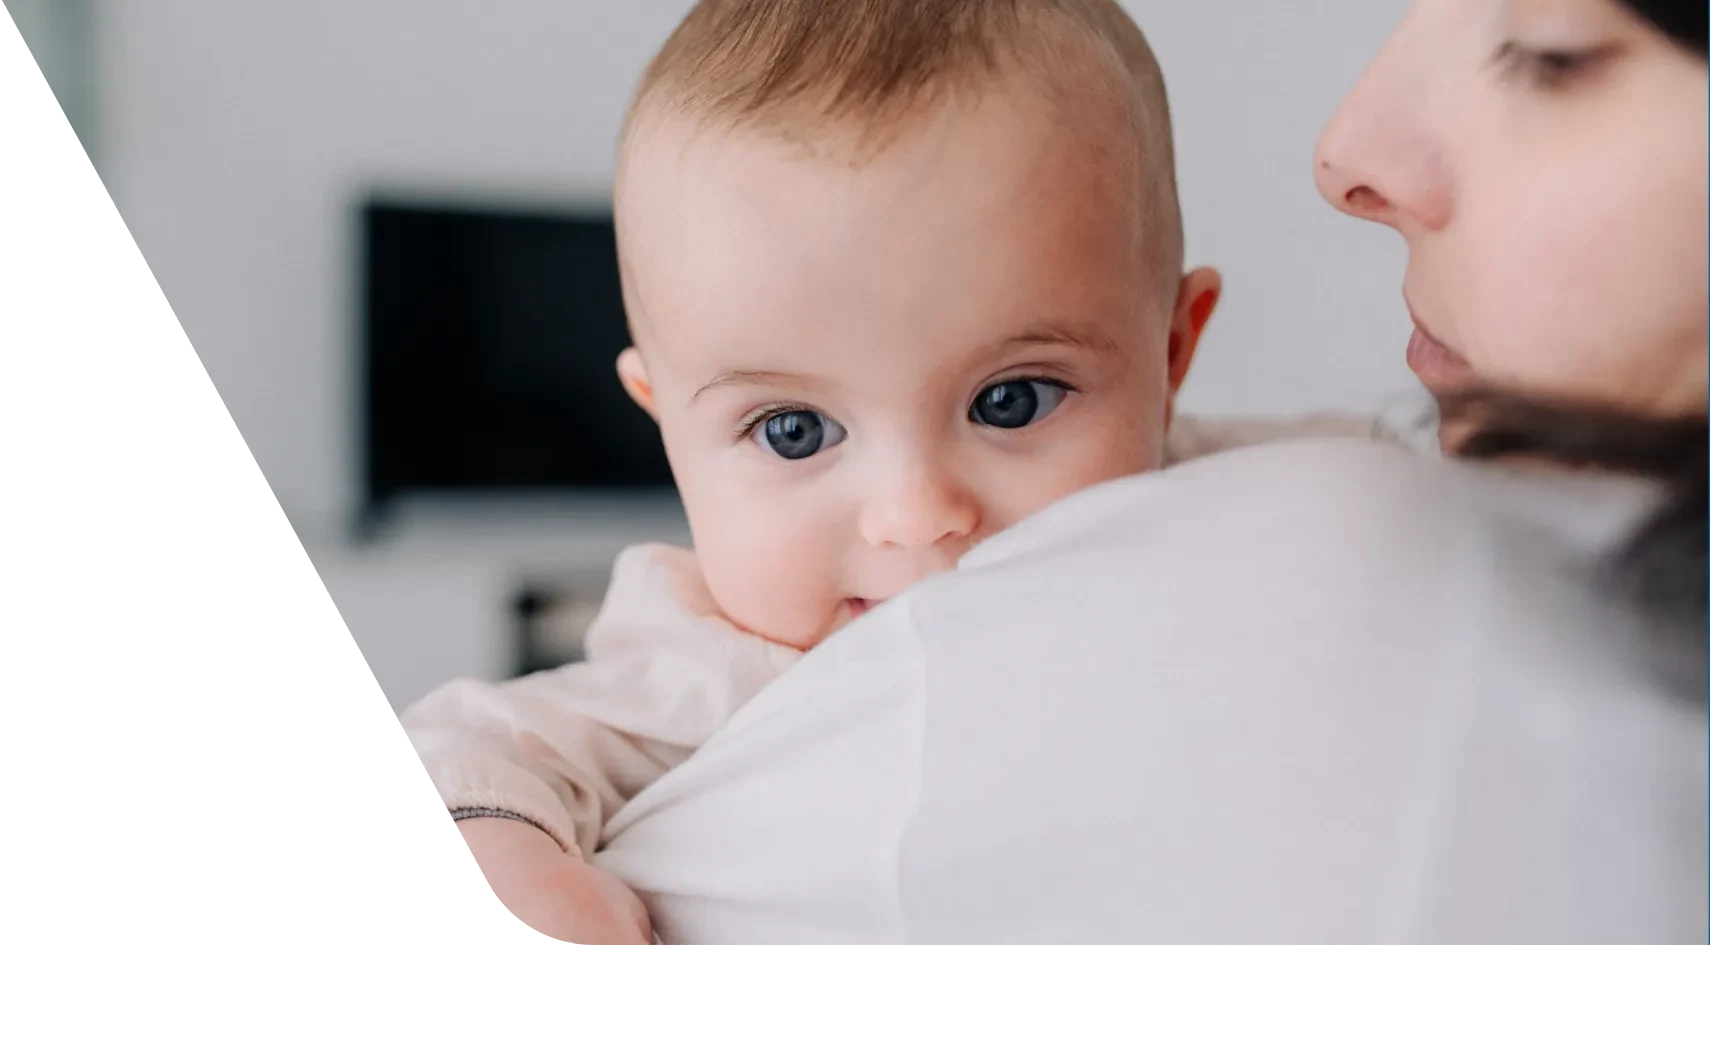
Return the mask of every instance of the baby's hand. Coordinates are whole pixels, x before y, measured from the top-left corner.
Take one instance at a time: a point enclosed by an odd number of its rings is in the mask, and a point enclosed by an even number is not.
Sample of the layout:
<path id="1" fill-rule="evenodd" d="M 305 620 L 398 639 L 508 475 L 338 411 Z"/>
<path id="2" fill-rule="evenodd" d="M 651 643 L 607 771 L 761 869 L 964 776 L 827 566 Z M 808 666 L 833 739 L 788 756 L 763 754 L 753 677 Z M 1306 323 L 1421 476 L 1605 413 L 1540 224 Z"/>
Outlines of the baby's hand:
<path id="1" fill-rule="evenodd" d="M 622 883 L 574 855 L 565 853 L 548 835 L 524 823 L 504 818 L 477 818 L 461 821 L 457 825 L 498 898 L 513 914 L 536 930 L 561 940 L 584 944 L 649 944 L 653 941 L 650 921 L 640 900 Z"/>

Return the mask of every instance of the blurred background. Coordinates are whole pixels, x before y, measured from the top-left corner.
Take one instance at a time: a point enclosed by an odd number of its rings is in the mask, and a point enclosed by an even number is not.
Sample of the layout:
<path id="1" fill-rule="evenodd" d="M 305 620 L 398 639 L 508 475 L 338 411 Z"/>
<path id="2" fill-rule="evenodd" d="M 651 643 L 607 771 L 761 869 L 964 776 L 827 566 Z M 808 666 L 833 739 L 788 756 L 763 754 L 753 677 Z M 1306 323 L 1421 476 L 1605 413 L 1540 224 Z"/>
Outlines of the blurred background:
<path id="1" fill-rule="evenodd" d="M 3 0 L 394 707 L 455 676 L 500 677 L 572 657 L 617 550 L 637 540 L 688 541 L 654 433 L 618 391 L 611 365 L 626 338 L 611 243 L 609 199 L 616 136 L 633 81 L 693 0 Z M 1399 295 L 1404 257 L 1398 237 L 1334 214 L 1314 193 L 1309 160 L 1318 131 L 1407 7 L 1407 0 L 1130 0 L 1167 73 L 1174 111 L 1190 263 L 1220 266 L 1227 290 L 1183 397 L 1186 412 L 1279 414 L 1325 408 L 1378 409 L 1413 387 L 1402 357 L 1411 327 Z"/>

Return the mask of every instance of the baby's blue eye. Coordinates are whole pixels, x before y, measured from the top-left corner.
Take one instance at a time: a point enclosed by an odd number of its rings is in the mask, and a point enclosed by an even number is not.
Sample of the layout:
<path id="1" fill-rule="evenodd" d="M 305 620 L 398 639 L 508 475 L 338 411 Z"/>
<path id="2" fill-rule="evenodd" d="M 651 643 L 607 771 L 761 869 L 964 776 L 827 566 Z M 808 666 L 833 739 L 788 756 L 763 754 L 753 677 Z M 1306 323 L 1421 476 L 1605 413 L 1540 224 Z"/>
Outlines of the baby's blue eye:
<path id="1" fill-rule="evenodd" d="M 768 417 L 756 431 L 756 439 L 764 447 L 785 460 L 803 460 L 842 442 L 848 435 L 840 424 L 818 412 L 805 410 L 788 410 Z"/>
<path id="2" fill-rule="evenodd" d="M 1069 391 L 1064 386 L 1049 381 L 1024 379 L 1001 382 L 986 388 L 976 397 L 969 415 L 974 422 L 1005 429 L 1018 429 L 1026 427 L 1048 416 L 1062 403 Z"/>

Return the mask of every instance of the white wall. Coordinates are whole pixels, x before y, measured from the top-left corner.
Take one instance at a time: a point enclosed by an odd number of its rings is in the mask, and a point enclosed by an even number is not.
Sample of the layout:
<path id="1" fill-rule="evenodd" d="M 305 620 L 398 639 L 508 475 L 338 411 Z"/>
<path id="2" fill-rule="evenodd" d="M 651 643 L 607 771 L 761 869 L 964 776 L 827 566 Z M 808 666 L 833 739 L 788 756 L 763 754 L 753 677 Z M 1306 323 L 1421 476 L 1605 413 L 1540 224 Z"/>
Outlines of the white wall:
<path id="1" fill-rule="evenodd" d="M 100 0 L 102 172 L 123 214 L 288 514 L 311 535 L 341 524 L 355 492 L 351 200 L 373 182 L 548 198 L 601 197 L 609 190 L 612 148 L 627 91 L 650 53 L 690 4 L 687 0 L 246 0 Z M 1191 259 L 1224 267 L 1229 295 L 1187 393 L 1188 406 L 1217 411 L 1289 410 L 1358 402 L 1406 385 L 1401 359 L 1408 326 L 1399 299 L 1401 256 L 1395 240 L 1331 213 L 1314 194 L 1308 162 L 1317 130 L 1405 6 L 1405 0 L 1139 0 L 1130 4 L 1160 53 L 1174 95 Z"/>
<path id="2" fill-rule="evenodd" d="M 356 492 L 354 265 L 350 207 L 358 191 L 373 183 L 553 199 L 607 196 L 613 148 L 629 86 L 689 1 L 470 0 L 105 0 L 101 10 L 101 97 L 107 185 L 282 504 L 301 529 L 316 534 L 339 525 Z"/>
<path id="3" fill-rule="evenodd" d="M 510 670 L 506 598 L 529 575 L 605 565 L 620 544 L 644 534 L 680 540 L 681 526 L 666 514 L 647 521 L 539 520 L 526 529 L 502 517 L 479 529 L 463 521 L 372 552 L 344 550 L 339 541 L 357 492 L 353 201 L 369 185 L 563 201 L 606 197 L 620 116 L 632 81 L 692 0 L 79 0 L 96 5 L 96 160 L 118 206 L 381 683 L 398 706 L 452 675 L 502 676 Z M 1401 360 L 1409 325 L 1399 297 L 1402 257 L 1397 239 L 1335 215 L 1314 193 L 1309 160 L 1318 130 L 1406 5 L 1406 0 L 1135 0 L 1130 5 L 1152 38 L 1172 87 L 1190 258 L 1224 268 L 1228 295 L 1187 390 L 1186 407 L 1209 411 L 1276 412 L 1372 402 L 1411 385 Z"/>
<path id="4" fill-rule="evenodd" d="M 94 142 L 95 77 L 93 66 L 93 0 L 4 0 L 5 7 L 86 151 L 92 154 Z"/>
<path id="5" fill-rule="evenodd" d="M 1125 4 L 1151 39 L 1166 74 L 1173 104 L 1190 263 L 1217 264 L 1226 276 L 1226 297 L 1185 391 L 1184 408 L 1216 412 L 1263 412 L 1363 406 L 1417 390 L 1403 359 L 1412 325 L 1400 298 L 1405 256 L 1398 235 L 1336 214 L 1317 194 L 1312 177 L 1312 152 L 1320 130 L 1412 0 L 1130 0 Z"/>

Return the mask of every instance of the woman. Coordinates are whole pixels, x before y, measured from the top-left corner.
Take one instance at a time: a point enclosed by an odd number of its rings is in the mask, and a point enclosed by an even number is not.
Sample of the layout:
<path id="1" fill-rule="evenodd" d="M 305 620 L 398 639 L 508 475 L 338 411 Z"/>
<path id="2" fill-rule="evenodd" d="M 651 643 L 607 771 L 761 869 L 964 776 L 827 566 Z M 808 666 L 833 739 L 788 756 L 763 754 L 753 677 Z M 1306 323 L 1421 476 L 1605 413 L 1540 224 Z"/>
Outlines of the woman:
<path id="1" fill-rule="evenodd" d="M 1706 206 L 1705 5 L 1669 0 L 1576 0 L 1496 5 L 1473 0 L 1419 3 L 1321 137 L 1315 164 L 1319 190 L 1332 205 L 1355 217 L 1392 226 L 1410 248 L 1404 295 L 1417 323 L 1407 361 L 1445 410 L 1441 438 L 1445 451 L 1481 456 L 1521 452 L 1673 478 L 1675 499 L 1631 544 L 1616 583 L 1692 636 L 1703 637 L 1705 604 Z M 1687 688 L 1702 700 L 1704 661 L 1690 652 L 1684 659 Z M 1483 61 L 1485 76 L 1466 76 Z"/>
<path id="2" fill-rule="evenodd" d="M 1364 444 L 1289 443 L 1212 458 L 1076 496 L 974 553 L 960 572 L 885 605 L 816 652 L 743 712 L 724 735 L 620 814 L 602 862 L 643 895 L 666 941 L 1698 941 L 1705 936 L 1705 699 L 1654 681 L 1659 652 L 1671 672 L 1704 667 L 1704 416 L 1706 404 L 1706 79 L 1704 7 L 1651 0 L 1420 0 L 1326 132 L 1317 157 L 1318 185 L 1338 209 L 1397 228 L 1410 247 L 1405 293 L 1420 323 L 1407 358 L 1444 407 L 1443 446 L 1467 457 L 1516 455 L 1605 471 L 1473 468 Z M 1609 557 L 1619 593 L 1580 572 Z"/>

